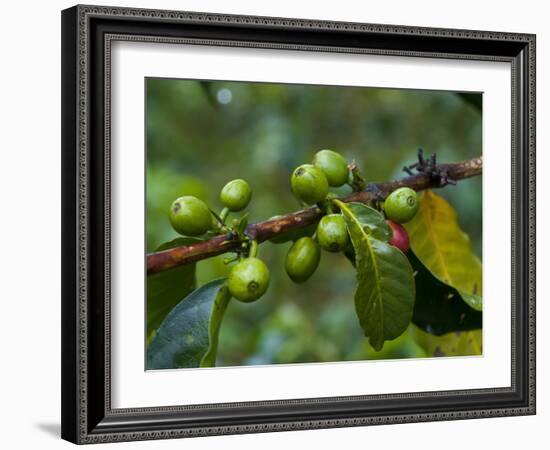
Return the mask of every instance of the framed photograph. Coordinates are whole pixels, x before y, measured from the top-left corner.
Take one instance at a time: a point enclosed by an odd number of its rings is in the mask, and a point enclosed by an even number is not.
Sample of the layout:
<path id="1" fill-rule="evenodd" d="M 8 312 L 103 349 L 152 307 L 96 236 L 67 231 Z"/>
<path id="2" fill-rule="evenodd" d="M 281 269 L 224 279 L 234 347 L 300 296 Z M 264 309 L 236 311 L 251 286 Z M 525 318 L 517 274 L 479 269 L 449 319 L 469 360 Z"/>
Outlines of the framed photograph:
<path id="1" fill-rule="evenodd" d="M 76 6 L 62 12 L 62 437 L 76 444 L 535 414 L 535 35 L 91 6 Z"/>

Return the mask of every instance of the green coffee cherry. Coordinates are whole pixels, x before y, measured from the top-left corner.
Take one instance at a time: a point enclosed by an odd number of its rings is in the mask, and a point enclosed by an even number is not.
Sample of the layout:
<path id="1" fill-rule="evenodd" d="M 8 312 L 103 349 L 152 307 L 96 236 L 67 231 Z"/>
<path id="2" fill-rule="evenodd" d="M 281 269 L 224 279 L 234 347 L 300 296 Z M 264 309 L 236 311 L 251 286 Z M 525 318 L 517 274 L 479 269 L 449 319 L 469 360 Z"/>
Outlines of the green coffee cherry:
<path id="1" fill-rule="evenodd" d="M 344 185 L 348 181 L 349 171 L 347 163 L 343 156 L 338 153 L 331 150 L 326 149 L 318 152 L 315 154 L 313 161 L 314 166 L 322 170 L 324 173 L 330 186 L 337 187 Z"/>
<path id="2" fill-rule="evenodd" d="M 344 250 L 349 240 L 348 233 L 344 218 L 339 214 L 331 214 L 323 217 L 320 221 L 317 228 L 317 240 L 322 248 L 330 252 L 338 252 Z"/>
<path id="3" fill-rule="evenodd" d="M 228 287 L 232 296 L 238 300 L 244 302 L 252 302 L 260 298 L 266 291 L 269 285 L 270 277 L 269 269 L 263 261 L 255 257 L 249 257 L 236 264 L 232 269 L 229 275 L 228 282 Z"/>
<path id="4" fill-rule="evenodd" d="M 279 244 L 285 243 L 291 241 L 295 241 L 303 237 L 311 237 L 314 233 L 316 229 L 316 223 L 308 226 L 300 228 L 296 228 L 283 233 L 277 235 L 270 239 L 270 243 Z M 278 215 L 270 218 L 270 220 L 275 219 L 282 217 Z"/>
<path id="5" fill-rule="evenodd" d="M 240 179 L 236 179 L 229 182 L 224 186 L 220 194 L 220 200 L 223 206 L 234 212 L 240 211 L 246 208 L 252 197 L 252 191 L 248 183 L 244 180 Z"/>
<path id="6" fill-rule="evenodd" d="M 408 187 L 402 187 L 392 192 L 386 199 L 384 203 L 384 208 L 387 218 L 392 221 L 398 223 L 405 223 L 411 220 L 416 214 L 419 208 L 419 204 L 417 195 L 415 191 Z"/>
<path id="7" fill-rule="evenodd" d="M 309 279 L 318 267 L 320 260 L 320 249 L 317 243 L 310 237 L 302 237 L 294 242 L 287 253 L 285 261 L 285 268 L 288 275 L 294 283 L 302 283 Z"/>
<path id="8" fill-rule="evenodd" d="M 293 193 L 298 199 L 303 201 L 308 204 L 314 204 L 323 201 L 328 193 L 329 188 L 327 179 L 322 170 L 310 164 L 304 164 L 295 169 L 291 177 L 291 189 Z"/>
<path id="9" fill-rule="evenodd" d="M 169 214 L 170 221 L 174 229 L 180 234 L 190 236 L 197 236 L 203 234 L 213 227 L 213 217 L 207 205 L 201 200 L 192 196 L 184 196 L 177 199 L 172 203 Z"/>

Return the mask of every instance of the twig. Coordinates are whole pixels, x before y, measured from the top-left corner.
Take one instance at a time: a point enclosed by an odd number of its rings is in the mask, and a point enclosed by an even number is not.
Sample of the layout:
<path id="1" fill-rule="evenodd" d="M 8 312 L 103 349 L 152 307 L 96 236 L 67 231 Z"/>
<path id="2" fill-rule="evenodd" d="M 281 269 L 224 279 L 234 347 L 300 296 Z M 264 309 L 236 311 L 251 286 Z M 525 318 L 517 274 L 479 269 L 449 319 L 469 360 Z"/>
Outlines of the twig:
<path id="1" fill-rule="evenodd" d="M 427 172 L 422 171 L 399 180 L 374 184 L 377 189 L 370 189 L 352 193 L 341 200 L 345 202 L 358 202 L 369 204 L 382 199 L 397 188 L 406 186 L 418 191 L 433 188 L 439 188 L 463 179 L 482 175 L 482 156 L 472 159 L 450 164 L 438 164 L 431 170 Z M 153 253 L 147 255 L 147 274 L 150 275 L 182 265 L 191 263 L 232 251 L 240 246 L 241 241 L 237 236 L 224 234 L 198 243 Z M 247 236 L 261 243 L 283 233 L 305 227 L 318 222 L 324 213 L 317 206 L 307 209 L 281 216 L 275 219 L 248 225 L 245 232 Z"/>

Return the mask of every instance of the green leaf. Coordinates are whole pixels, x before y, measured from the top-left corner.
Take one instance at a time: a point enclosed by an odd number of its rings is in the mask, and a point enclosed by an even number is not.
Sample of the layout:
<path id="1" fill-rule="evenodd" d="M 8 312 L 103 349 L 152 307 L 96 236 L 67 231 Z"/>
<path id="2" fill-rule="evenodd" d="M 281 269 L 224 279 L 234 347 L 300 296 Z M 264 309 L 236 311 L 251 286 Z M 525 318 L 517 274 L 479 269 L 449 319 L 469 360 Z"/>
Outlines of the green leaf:
<path id="1" fill-rule="evenodd" d="M 415 295 L 415 288 L 412 268 L 404 254 L 394 247 L 374 236 L 388 236 L 382 231 L 383 214 L 365 205 L 355 204 L 351 207 L 339 201 L 335 201 L 344 216 L 355 252 L 358 285 L 355 295 L 355 307 L 361 325 L 373 348 L 378 351 L 382 349 L 385 341 L 394 339 L 403 333 L 411 321 Z"/>
<path id="2" fill-rule="evenodd" d="M 427 354 L 435 357 L 452 356 L 474 356 L 482 354 L 482 334 L 481 330 L 474 331 L 456 332 L 448 333 L 441 336 L 435 336 L 413 327 L 412 333 L 415 341 Z"/>
<path id="3" fill-rule="evenodd" d="M 163 320 L 173 307 L 183 298 L 196 288 L 195 264 L 188 264 L 147 276 L 147 341 L 150 342 L 150 340 Z M 198 239 L 187 237 L 180 237 L 159 246 L 155 251 L 160 251 L 181 246 L 189 245 L 200 241 Z"/>
<path id="4" fill-rule="evenodd" d="M 407 255 L 415 274 L 416 297 L 414 306 L 412 322 L 426 332 L 436 335 L 440 335 L 454 331 L 464 331 L 482 328 L 482 313 L 472 308 L 462 300 L 459 292 L 454 288 L 444 283 L 430 272 L 422 263 L 415 254 L 413 250 L 408 250 Z"/>
<path id="5" fill-rule="evenodd" d="M 343 251 L 344 256 L 349 260 L 353 267 L 356 267 L 356 264 L 355 251 L 351 242 L 348 242 L 348 244 Z"/>
<path id="6" fill-rule="evenodd" d="M 462 299 L 472 308 L 481 311 L 482 307 L 482 268 L 480 260 L 473 253 L 469 237 L 460 229 L 455 211 L 449 203 L 441 197 L 431 191 L 425 191 L 421 196 L 419 210 L 415 217 L 405 225 L 409 235 L 411 247 L 422 264 L 444 283 L 457 289 L 460 293 Z"/>
<path id="7" fill-rule="evenodd" d="M 185 368 L 213 366 L 215 362 L 218 340 L 218 336 L 222 318 L 231 296 L 226 284 L 227 278 L 220 278 L 207 283 L 194 291 L 179 303 L 167 316 L 159 328 L 149 347 L 147 355 L 147 369 L 158 369 Z"/>
<path id="8" fill-rule="evenodd" d="M 373 238 L 386 242 L 390 240 L 392 236 L 392 232 L 383 215 L 378 211 L 361 203 L 351 202 L 346 204 L 347 209 L 351 214 L 355 216 L 356 221 L 362 226 L 365 232 Z"/>
<path id="9" fill-rule="evenodd" d="M 365 232 L 376 238 L 386 242 L 391 239 L 392 233 L 390 228 L 382 215 L 376 210 L 361 203 L 354 202 L 346 203 L 348 208 L 355 216 L 363 228 Z M 343 253 L 353 266 L 355 267 L 355 252 L 352 244 L 351 243 L 344 249 Z"/>

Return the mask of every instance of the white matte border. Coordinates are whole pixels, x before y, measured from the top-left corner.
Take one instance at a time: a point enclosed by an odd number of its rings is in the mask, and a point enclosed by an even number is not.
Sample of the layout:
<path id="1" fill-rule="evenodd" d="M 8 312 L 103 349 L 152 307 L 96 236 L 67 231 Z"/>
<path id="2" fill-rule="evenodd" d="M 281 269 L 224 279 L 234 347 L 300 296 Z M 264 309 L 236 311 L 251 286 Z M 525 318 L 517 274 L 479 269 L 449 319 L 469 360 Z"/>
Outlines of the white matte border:
<path id="1" fill-rule="evenodd" d="M 502 220 L 502 211 L 511 211 L 511 196 L 501 194 L 511 192 L 511 67 L 509 63 L 272 50 L 113 41 L 112 46 L 112 178 L 112 255 L 111 344 L 112 408 L 122 408 L 375 394 L 481 388 L 511 386 L 511 225 L 509 220 Z M 144 371 L 144 325 L 145 321 L 144 290 L 144 200 L 145 178 L 144 77 L 185 78 L 429 89 L 483 92 L 483 258 L 484 316 L 482 357 L 431 358 L 385 361 L 369 361 L 153 371 Z"/>

